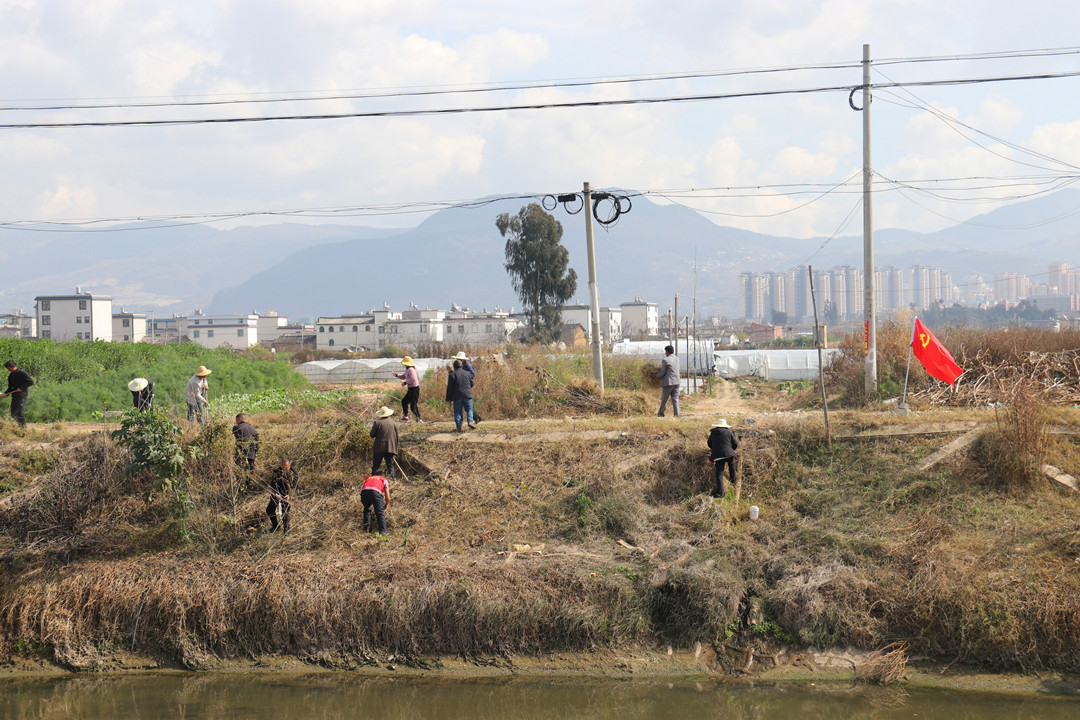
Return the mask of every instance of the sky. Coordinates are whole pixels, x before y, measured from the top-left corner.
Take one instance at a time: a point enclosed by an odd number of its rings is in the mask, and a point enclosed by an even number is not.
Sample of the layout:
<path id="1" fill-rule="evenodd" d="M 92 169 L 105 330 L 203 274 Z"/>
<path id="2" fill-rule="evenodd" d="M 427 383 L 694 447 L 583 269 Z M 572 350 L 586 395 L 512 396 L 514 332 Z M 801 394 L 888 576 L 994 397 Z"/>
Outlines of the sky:
<path id="1" fill-rule="evenodd" d="M 870 44 L 873 84 L 1080 72 L 1080 4 L 1071 1 L 935 0 L 791 0 L 650 2 L 643 0 L 526 3 L 471 0 L 184 0 L 0 0 L 0 125 L 267 117 L 455 109 L 786 91 L 770 96 L 488 112 L 150 126 L 0 127 L 0 223 L 88 221 L 239 214 L 219 226 L 289 220 L 408 227 L 418 224 L 430 202 L 457 202 L 492 196 L 575 192 L 588 180 L 594 188 L 626 188 L 701 211 L 718 224 L 801 238 L 861 232 L 862 114 L 849 107 L 848 91 L 789 92 L 860 85 L 863 44 Z M 875 89 L 871 112 L 875 226 L 927 231 L 949 226 L 1010 201 L 1066 186 L 1080 174 L 1080 76 L 1048 79 Z M 1056 54 L 974 60 L 964 56 L 1064 49 Z M 307 212 L 327 208 L 368 208 L 361 212 Z M 258 214 L 302 209 L 301 217 Z M 32 109 L 109 104 L 106 108 Z"/>

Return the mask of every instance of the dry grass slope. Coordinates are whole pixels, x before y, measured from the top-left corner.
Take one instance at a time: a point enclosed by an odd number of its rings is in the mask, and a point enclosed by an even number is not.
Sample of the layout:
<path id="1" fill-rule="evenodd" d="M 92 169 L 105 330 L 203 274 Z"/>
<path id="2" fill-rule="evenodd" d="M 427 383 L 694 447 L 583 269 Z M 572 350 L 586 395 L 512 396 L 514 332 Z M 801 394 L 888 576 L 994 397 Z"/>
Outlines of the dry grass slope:
<path id="1" fill-rule="evenodd" d="M 1080 670 L 1080 500 L 1033 482 L 1003 482 L 1002 451 L 960 453 L 921 477 L 912 469 L 949 440 L 938 436 L 848 438 L 826 449 L 820 416 L 801 412 L 763 413 L 740 425 L 742 498 L 713 501 L 704 443 L 713 414 L 695 416 L 693 400 L 680 421 L 644 416 L 631 406 L 654 401 L 636 390 L 601 406 L 585 384 L 538 379 L 533 371 L 521 371 L 520 408 L 548 408 L 542 421 L 523 411 L 496 422 L 494 398 L 477 433 L 506 437 L 492 443 L 429 441 L 449 428 L 444 412 L 425 425 L 403 425 L 403 468 L 410 479 L 394 481 L 387 537 L 362 533 L 358 487 L 370 464 L 369 400 L 317 412 L 300 410 L 253 418 L 264 438 L 259 478 L 265 480 L 274 458 L 289 454 L 302 474 L 294 508 L 295 530 L 287 536 L 265 534 L 265 491 L 240 492 L 226 426 L 213 426 L 184 438 L 192 458 L 179 495 L 152 493 L 147 481 L 125 475 L 126 454 L 98 432 L 76 436 L 56 428 L 34 428 L 51 460 L 26 469 L 18 484 L 37 491 L 0 512 L 0 657 L 40 645 L 66 667 L 97 668 L 119 649 L 201 668 L 216 659 L 288 654 L 335 667 L 369 663 L 389 653 L 421 665 L 437 654 L 480 656 L 646 645 L 848 646 L 881 651 L 873 681 L 892 682 L 908 653 L 996 668 Z M 1075 438 L 1041 433 L 1042 410 L 1017 404 L 1000 427 L 1034 434 L 1039 456 L 1069 472 L 1080 473 L 1080 449 Z M 837 411 L 834 422 L 850 431 L 883 424 L 881 414 Z M 982 447 L 995 448 L 995 410 L 967 410 L 965 416 L 992 427 Z M 762 507 L 761 520 L 746 519 L 750 503 Z M 571 414 L 562 408 L 586 398 Z"/>

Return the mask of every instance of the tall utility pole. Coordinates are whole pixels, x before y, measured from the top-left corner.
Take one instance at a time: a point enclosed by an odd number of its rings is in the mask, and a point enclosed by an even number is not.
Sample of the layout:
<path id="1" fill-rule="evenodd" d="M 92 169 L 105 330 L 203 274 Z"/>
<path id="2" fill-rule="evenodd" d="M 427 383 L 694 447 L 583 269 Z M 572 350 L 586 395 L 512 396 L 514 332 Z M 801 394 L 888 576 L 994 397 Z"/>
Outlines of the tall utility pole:
<path id="1" fill-rule="evenodd" d="M 678 351 L 679 329 L 678 306 L 678 295 L 676 294 L 674 298 L 674 338 L 673 347 L 676 352 Z"/>
<path id="2" fill-rule="evenodd" d="M 811 296 L 813 305 L 814 319 L 814 341 L 818 357 L 818 371 L 823 407 L 827 446 L 831 448 L 831 426 L 829 420 L 827 404 L 827 400 L 823 376 L 822 341 L 823 340 L 818 317 L 816 298 L 814 287 L 812 266 L 808 264 L 808 270 Z"/>
<path id="3" fill-rule="evenodd" d="M 590 183 L 585 181 L 583 187 L 589 279 L 591 340 L 594 377 L 599 386 L 601 394 L 604 390 L 604 381 L 602 361 L 600 330 L 600 315 L 592 219 L 592 200 Z"/>
<path id="4" fill-rule="evenodd" d="M 871 95 L 870 74 L 870 44 L 863 44 L 862 118 L 863 140 L 863 224 L 864 246 L 864 312 L 866 352 L 865 363 L 865 393 L 869 396 L 876 396 L 878 389 L 876 345 L 876 321 L 874 283 L 875 266 L 874 261 L 872 212 L 872 176 L 870 120 Z"/>

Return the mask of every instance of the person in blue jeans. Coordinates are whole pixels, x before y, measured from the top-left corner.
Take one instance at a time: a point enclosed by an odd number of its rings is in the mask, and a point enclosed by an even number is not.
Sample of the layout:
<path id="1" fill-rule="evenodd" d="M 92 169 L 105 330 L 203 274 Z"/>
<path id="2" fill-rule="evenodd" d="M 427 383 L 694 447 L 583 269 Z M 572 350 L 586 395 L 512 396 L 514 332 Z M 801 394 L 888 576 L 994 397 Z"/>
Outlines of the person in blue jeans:
<path id="1" fill-rule="evenodd" d="M 449 373 L 445 398 L 447 402 L 452 402 L 456 427 L 458 432 L 462 432 L 462 424 L 463 420 L 467 422 L 469 428 L 476 429 L 473 414 L 473 376 L 463 368 L 460 360 L 454 359 L 453 368 Z"/>

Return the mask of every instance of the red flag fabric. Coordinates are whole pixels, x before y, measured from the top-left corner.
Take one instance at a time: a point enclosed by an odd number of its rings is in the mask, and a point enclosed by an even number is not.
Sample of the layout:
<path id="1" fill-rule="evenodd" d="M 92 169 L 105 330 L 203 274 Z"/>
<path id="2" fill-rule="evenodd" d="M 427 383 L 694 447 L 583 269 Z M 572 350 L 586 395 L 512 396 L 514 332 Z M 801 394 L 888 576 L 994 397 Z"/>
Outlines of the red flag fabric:
<path id="1" fill-rule="evenodd" d="M 956 382 L 963 371 L 949 352 L 922 322 L 916 317 L 914 323 L 912 346 L 914 354 L 922 364 L 928 374 L 951 385 Z"/>

